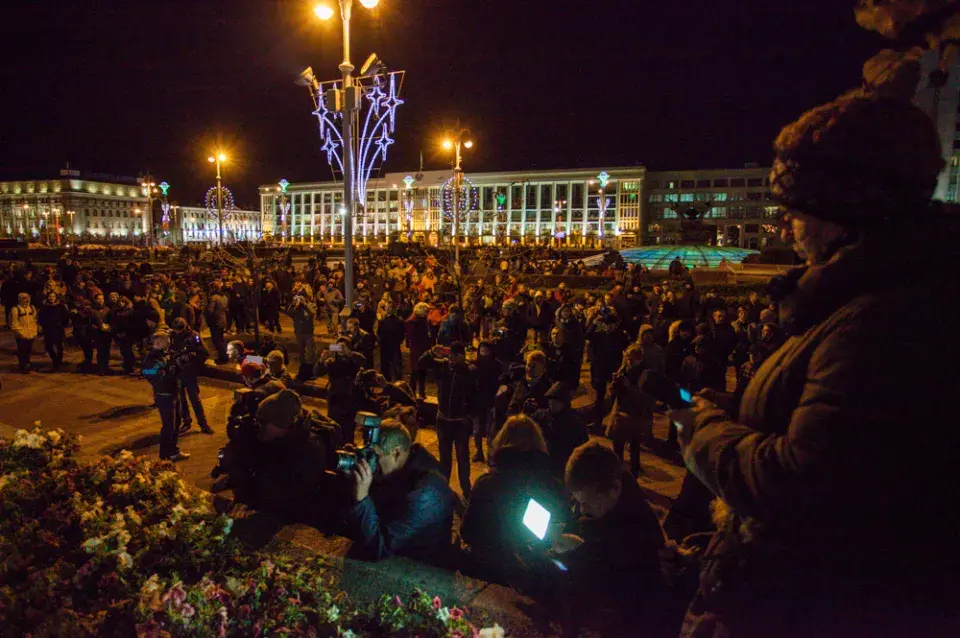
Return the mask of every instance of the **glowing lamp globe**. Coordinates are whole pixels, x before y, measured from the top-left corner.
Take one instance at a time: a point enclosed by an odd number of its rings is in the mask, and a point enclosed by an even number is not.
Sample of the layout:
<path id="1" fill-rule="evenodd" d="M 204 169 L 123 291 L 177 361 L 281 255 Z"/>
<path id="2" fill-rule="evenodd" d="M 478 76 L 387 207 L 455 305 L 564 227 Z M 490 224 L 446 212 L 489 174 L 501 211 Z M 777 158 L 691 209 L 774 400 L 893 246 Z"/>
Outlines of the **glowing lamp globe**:
<path id="1" fill-rule="evenodd" d="M 361 5 L 362 5 L 366 8 L 371 9 L 375 8 L 378 4 L 379 0 L 360 0 Z"/>
<path id="2" fill-rule="evenodd" d="M 321 20 L 328 20 L 332 18 L 334 14 L 333 8 L 328 5 L 323 4 L 319 4 L 314 7 L 314 12 L 317 17 Z"/>

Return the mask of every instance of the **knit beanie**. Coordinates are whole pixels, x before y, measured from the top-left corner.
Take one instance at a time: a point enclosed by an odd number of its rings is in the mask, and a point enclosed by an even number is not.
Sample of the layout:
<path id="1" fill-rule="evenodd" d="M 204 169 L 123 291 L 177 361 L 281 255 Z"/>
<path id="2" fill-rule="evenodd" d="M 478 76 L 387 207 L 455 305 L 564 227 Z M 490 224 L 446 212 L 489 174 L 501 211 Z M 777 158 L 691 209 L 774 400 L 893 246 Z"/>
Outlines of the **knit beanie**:
<path id="1" fill-rule="evenodd" d="M 290 426 L 300 412 L 302 407 L 300 398 L 296 392 L 288 389 L 284 389 L 263 399 L 259 405 L 256 415 L 259 420 L 284 429 Z"/>

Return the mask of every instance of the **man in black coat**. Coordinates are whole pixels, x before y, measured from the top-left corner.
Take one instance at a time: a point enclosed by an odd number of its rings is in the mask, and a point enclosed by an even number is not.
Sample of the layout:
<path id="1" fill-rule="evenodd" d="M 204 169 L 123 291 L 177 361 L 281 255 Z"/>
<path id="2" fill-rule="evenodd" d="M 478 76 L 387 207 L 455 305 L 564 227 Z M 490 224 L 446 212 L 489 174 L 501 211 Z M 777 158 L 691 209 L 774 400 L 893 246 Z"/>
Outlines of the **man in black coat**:
<path id="1" fill-rule="evenodd" d="M 380 346 L 380 366 L 381 372 L 387 381 L 397 381 L 403 379 L 403 370 L 401 346 L 405 338 L 405 328 L 403 320 L 396 316 L 395 306 L 391 305 L 387 307 L 385 316 L 379 322 L 377 333 Z"/>
<path id="2" fill-rule="evenodd" d="M 625 332 L 619 328 L 617 314 L 605 306 L 598 311 L 599 317 L 587 330 L 586 337 L 590 345 L 590 358 L 591 382 L 596 395 L 594 415 L 594 430 L 601 433 L 603 418 L 606 414 L 606 401 L 607 389 L 614 374 L 621 364 L 620 358 L 628 344 L 628 338 Z"/>
<path id="3" fill-rule="evenodd" d="M 366 460 L 360 460 L 355 469 L 354 505 L 347 511 L 349 535 L 355 542 L 350 554 L 360 558 L 377 561 L 396 554 L 435 564 L 444 564 L 450 547 L 453 516 L 453 495 L 441 473 L 437 460 L 421 445 L 412 443 L 408 431 L 396 421 L 385 420 L 381 425 L 379 442 L 375 448 L 377 455 L 377 468 L 371 468 Z"/>
<path id="4" fill-rule="evenodd" d="M 437 436 L 439 441 L 440 461 L 444 476 L 448 479 L 452 472 L 452 450 L 456 449 L 459 480 L 464 497 L 469 499 L 470 489 L 470 468 L 469 441 L 471 430 L 471 418 L 477 398 L 476 368 L 466 363 L 464 345 L 457 342 L 449 346 L 449 354 L 444 354 L 442 346 L 436 346 L 422 355 L 420 365 L 432 370 L 435 374 L 438 386 Z"/>
<path id="5" fill-rule="evenodd" d="M 327 351 L 321 354 L 315 366 L 315 377 L 328 376 L 327 396 L 329 416 L 340 425 L 345 443 L 353 443 L 355 431 L 354 418 L 357 410 L 354 392 L 354 382 L 358 374 L 365 366 L 365 358 L 352 350 L 349 337 L 339 337 L 335 345 L 336 349 Z"/>
<path id="6" fill-rule="evenodd" d="M 209 426 L 201 400 L 198 377 L 205 364 L 209 354 L 199 335 L 191 329 L 183 318 L 175 318 L 171 327 L 171 348 L 176 354 L 178 358 L 177 362 L 180 368 L 180 387 L 179 398 L 182 417 L 181 433 L 188 431 L 192 425 L 188 403 L 192 407 L 201 431 L 205 434 L 213 434 L 213 429 Z"/>

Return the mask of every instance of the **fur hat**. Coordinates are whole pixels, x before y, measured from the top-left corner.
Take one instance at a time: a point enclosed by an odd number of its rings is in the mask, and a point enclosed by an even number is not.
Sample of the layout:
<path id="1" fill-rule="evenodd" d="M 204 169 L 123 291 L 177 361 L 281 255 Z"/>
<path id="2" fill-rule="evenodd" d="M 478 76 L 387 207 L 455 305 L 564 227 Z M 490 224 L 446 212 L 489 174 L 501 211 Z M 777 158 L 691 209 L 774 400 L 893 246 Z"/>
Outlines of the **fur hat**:
<path id="1" fill-rule="evenodd" d="M 301 399 L 297 393 L 288 388 L 264 398 L 258 407 L 256 415 L 259 420 L 281 428 L 288 428 L 300 413 L 302 408 Z"/>

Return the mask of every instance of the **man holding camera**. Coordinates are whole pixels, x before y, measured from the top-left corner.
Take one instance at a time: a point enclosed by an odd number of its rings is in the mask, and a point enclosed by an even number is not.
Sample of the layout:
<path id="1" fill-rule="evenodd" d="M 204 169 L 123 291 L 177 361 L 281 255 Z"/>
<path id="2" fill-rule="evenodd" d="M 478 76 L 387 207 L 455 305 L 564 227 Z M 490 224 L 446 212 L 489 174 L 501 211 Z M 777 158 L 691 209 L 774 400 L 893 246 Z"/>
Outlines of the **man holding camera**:
<path id="1" fill-rule="evenodd" d="M 452 451 L 456 449 L 459 480 L 464 498 L 470 499 L 470 470 L 469 441 L 472 428 L 471 417 L 478 390 L 475 367 L 466 363 L 465 346 L 459 342 L 455 342 L 448 347 L 436 346 L 422 355 L 420 365 L 434 369 L 438 385 L 437 431 L 440 454 L 440 461 L 444 476 L 449 480 L 452 470 Z"/>
<path id="2" fill-rule="evenodd" d="M 354 385 L 358 372 L 364 368 L 364 357 L 352 350 L 350 337 L 342 336 L 337 339 L 336 343 L 331 345 L 329 350 L 322 354 L 315 367 L 315 377 L 327 375 L 329 380 L 327 390 L 328 413 L 342 428 L 345 443 L 353 443 L 355 427 L 354 419 L 357 409 L 354 397 Z"/>
<path id="3" fill-rule="evenodd" d="M 170 343 L 170 334 L 165 330 L 159 330 L 151 337 L 151 348 L 144 359 L 141 372 L 152 386 L 155 404 L 161 417 L 160 446 L 159 455 L 162 460 L 179 461 L 189 459 L 191 454 L 179 450 L 177 440 L 179 420 L 178 407 L 178 389 L 177 372 L 171 361 L 169 353 Z"/>
<path id="4" fill-rule="evenodd" d="M 192 407 L 201 431 L 205 434 L 214 434 L 209 425 L 200 398 L 198 376 L 209 355 L 199 335 L 190 328 L 181 316 L 173 320 L 171 328 L 171 349 L 175 354 L 180 374 L 179 404 L 182 421 L 181 434 L 189 430 L 192 425 L 189 409 L 187 405 L 188 400 Z"/>
<path id="5" fill-rule="evenodd" d="M 435 564 L 442 563 L 450 544 L 453 514 L 453 495 L 441 474 L 437 460 L 420 444 L 412 443 L 409 433 L 399 422 L 389 419 L 381 423 L 378 443 L 374 445 L 376 456 L 375 469 L 365 459 L 356 464 L 354 478 L 354 504 L 348 511 L 347 518 L 355 544 L 353 553 L 368 560 L 378 560 L 397 554 Z"/>
<path id="6" fill-rule="evenodd" d="M 339 443 L 339 429 L 335 424 L 314 411 L 303 408 L 299 397 L 294 391 L 285 389 L 263 398 L 257 408 L 255 416 L 257 431 L 256 454 L 249 457 L 252 464 L 248 471 L 244 498 L 250 504 L 305 522 L 317 522 L 324 512 L 335 511 L 336 507 L 318 507 L 323 503 L 329 504 L 331 493 L 323 488 L 330 482 L 325 470 L 332 466 L 334 450 Z"/>
<path id="7" fill-rule="evenodd" d="M 314 340 L 314 323 L 317 311 L 317 305 L 308 297 L 309 290 L 300 282 L 295 282 L 293 292 L 293 300 L 286 312 L 293 320 L 295 338 L 299 349 L 300 365 L 296 378 L 297 382 L 304 382 L 308 380 L 313 370 L 313 366 L 316 354 Z"/>

